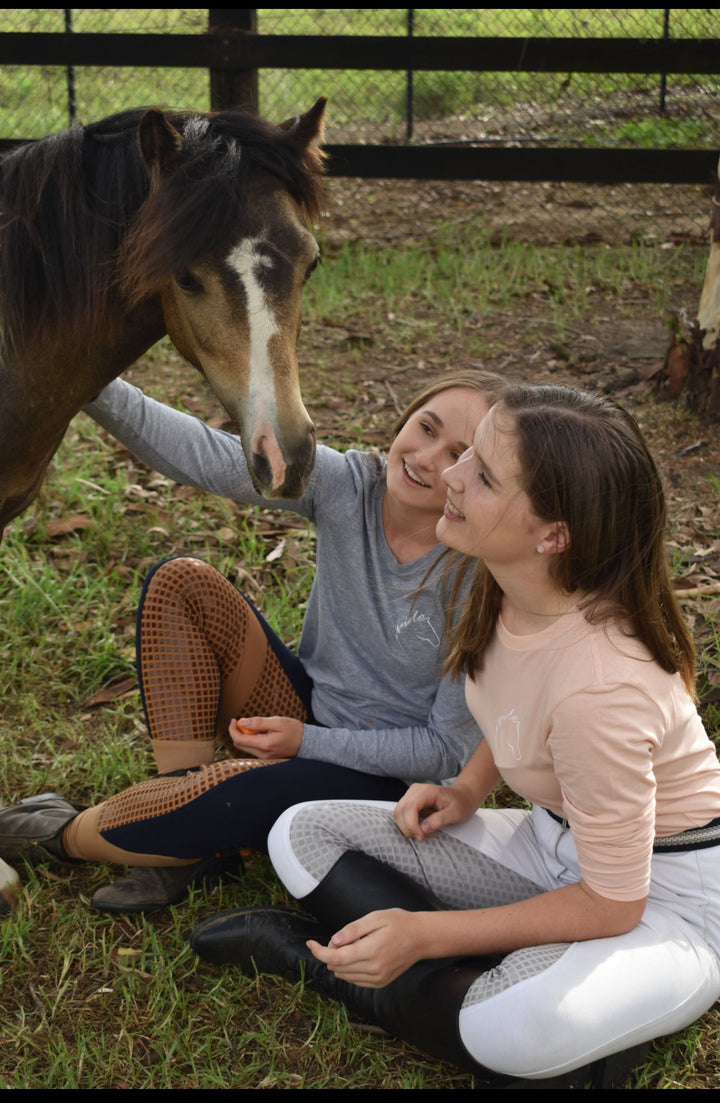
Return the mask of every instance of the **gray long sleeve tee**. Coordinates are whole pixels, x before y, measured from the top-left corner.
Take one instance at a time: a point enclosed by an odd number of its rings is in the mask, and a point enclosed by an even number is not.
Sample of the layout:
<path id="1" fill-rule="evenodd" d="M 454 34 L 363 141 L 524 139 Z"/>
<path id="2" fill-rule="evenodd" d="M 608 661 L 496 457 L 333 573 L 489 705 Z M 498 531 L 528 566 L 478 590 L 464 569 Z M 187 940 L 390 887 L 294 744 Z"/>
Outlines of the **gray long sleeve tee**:
<path id="1" fill-rule="evenodd" d="M 156 401 L 122 379 L 116 379 L 84 411 L 145 464 L 181 484 L 189 485 L 240 503 L 293 512 L 311 522 L 316 534 L 316 569 L 297 652 L 313 682 L 312 708 L 318 724 L 305 724 L 300 757 L 317 759 L 380 775 L 399 777 L 407 781 L 450 779 L 460 771 L 482 736 L 466 707 L 463 681 L 440 676 L 446 588 L 440 568 L 421 589 L 421 582 L 441 551 L 440 546 L 413 563 L 399 564 L 386 542 L 382 518 L 385 459 L 355 450 L 341 452 L 319 444 L 315 465 L 305 493 L 299 500 L 270 500 L 259 496 L 252 486 L 239 438 Z"/>

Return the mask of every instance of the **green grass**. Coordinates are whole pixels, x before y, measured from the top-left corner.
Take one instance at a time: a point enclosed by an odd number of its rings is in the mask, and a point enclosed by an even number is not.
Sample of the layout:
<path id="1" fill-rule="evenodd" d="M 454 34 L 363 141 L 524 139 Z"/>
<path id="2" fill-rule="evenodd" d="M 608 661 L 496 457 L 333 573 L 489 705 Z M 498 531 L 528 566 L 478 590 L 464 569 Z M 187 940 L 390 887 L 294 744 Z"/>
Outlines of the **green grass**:
<path id="1" fill-rule="evenodd" d="M 588 143 L 596 146 L 617 145 L 644 148 L 701 148 L 706 139 L 707 127 L 703 120 L 698 118 L 682 119 L 638 118 L 615 127 L 609 127 L 600 135 L 587 137 Z"/>
<path id="2" fill-rule="evenodd" d="M 22 865 L 23 895 L 18 913 L 0 922 L 0 1086 L 18 1089 L 174 1089 L 471 1088 L 472 1079 L 393 1040 L 352 1028 L 344 1010 L 283 981 L 250 979 L 198 963 L 186 944 L 192 924 L 222 908 L 286 899 L 266 858 L 250 855 L 244 879 L 211 894 L 194 890 L 190 904 L 143 918 L 99 916 L 87 907 L 88 896 L 117 872 L 97 865 L 69 871 Z M 315 542 L 304 521 L 237 506 L 173 484 L 137 463 L 82 414 L 71 425 L 37 501 L 7 531 L 0 549 L 0 794 L 3 802 L 52 788 L 85 805 L 148 775 L 152 767 L 134 674 L 134 613 L 144 576 L 154 561 L 183 552 L 204 556 L 246 590 L 288 642 L 297 641 L 312 574 Z M 301 351 L 304 396 L 324 440 L 380 447 L 400 405 L 440 366 L 471 358 L 536 379 L 553 347 L 596 325 L 643 321 L 695 306 L 702 279 L 704 251 L 678 247 L 669 252 L 645 247 L 541 248 L 490 242 L 472 219 L 461 232 L 438 220 L 426 246 L 380 248 L 362 244 L 328 248 L 326 262 L 308 286 Z M 656 1043 L 646 1068 L 632 1078 L 629 1088 L 717 1087 L 718 1009 L 688 1030 Z M 218 407 L 165 340 L 127 374 L 150 393 L 214 418 Z M 692 513 L 693 495 L 702 495 L 704 517 L 682 522 L 676 537 L 675 561 L 679 574 L 690 577 L 698 550 L 710 550 L 717 538 L 720 471 L 708 469 L 703 491 L 681 484 L 673 490 L 674 517 Z M 629 398 L 658 447 L 697 438 L 691 419 L 646 397 Z M 710 600 L 691 603 L 708 688 L 716 675 L 720 610 Z M 711 732 L 720 729 L 715 701 L 702 705 Z"/>
<path id="3" fill-rule="evenodd" d="M 609 296 L 621 302 L 639 293 L 654 316 L 664 318 L 670 314 L 678 287 L 698 279 L 705 257 L 692 247 L 673 249 L 671 272 L 665 256 L 642 244 L 593 249 L 573 245 L 560 251 L 554 246 L 533 246 L 509 240 L 501 247 L 483 233 L 483 211 L 476 207 L 461 228 L 439 220 L 427 244 L 402 248 L 355 245 L 344 249 L 317 273 L 308 286 L 306 301 L 326 322 L 351 324 L 374 313 L 374 325 L 390 338 L 398 326 L 431 333 L 441 313 L 444 324 L 460 335 L 471 325 L 528 302 L 541 296 L 559 334 L 590 319 L 595 308 L 601 313 Z M 382 203 L 382 191 L 364 198 L 370 220 L 375 202 Z M 470 236 L 472 248 L 457 249 L 458 234 Z"/>

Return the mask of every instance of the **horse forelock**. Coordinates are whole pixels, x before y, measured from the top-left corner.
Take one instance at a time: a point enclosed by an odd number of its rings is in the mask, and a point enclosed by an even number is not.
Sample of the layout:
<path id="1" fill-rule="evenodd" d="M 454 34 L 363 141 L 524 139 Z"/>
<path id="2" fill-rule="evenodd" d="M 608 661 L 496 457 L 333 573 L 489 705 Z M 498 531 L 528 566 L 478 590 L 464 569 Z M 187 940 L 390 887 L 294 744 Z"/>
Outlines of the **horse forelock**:
<path id="1" fill-rule="evenodd" d="M 225 148 L 228 152 L 241 150 L 254 166 L 275 176 L 285 184 L 310 221 L 319 220 L 322 203 L 325 156 L 319 146 L 312 145 L 302 151 L 298 149 L 291 130 L 278 127 L 256 116 L 238 111 L 227 111 L 186 117 L 188 123 L 179 127 L 191 151 L 194 136 L 199 135 L 198 151 L 202 157 L 202 147 L 205 142 L 212 142 L 215 147 Z"/>
<path id="2" fill-rule="evenodd" d="M 177 114 L 168 116 L 184 140 L 174 169 L 163 178 L 139 211 L 122 249 L 122 284 L 131 303 L 156 292 L 173 276 L 225 249 L 247 209 L 249 184 L 256 173 L 267 173 L 277 178 L 294 198 L 308 222 L 319 220 L 323 194 L 323 156 L 313 147 L 300 153 L 284 131 L 255 117 L 236 112 L 208 114 Z"/>
<path id="3" fill-rule="evenodd" d="M 199 141 L 205 138 L 209 130 L 210 122 L 207 115 L 198 114 L 189 117 L 181 129 L 183 137 L 187 143 L 191 143 Z"/>

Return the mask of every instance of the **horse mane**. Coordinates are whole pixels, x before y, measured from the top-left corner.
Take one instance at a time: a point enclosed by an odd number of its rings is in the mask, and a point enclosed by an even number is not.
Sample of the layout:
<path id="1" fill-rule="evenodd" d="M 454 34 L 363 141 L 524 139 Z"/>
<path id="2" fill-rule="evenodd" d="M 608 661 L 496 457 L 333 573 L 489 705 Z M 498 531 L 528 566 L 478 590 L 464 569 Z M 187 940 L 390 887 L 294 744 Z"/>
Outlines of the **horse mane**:
<path id="1" fill-rule="evenodd" d="M 174 170 L 151 192 L 149 173 L 140 153 L 137 127 L 146 108 L 133 108 L 86 126 L 76 124 L 60 133 L 20 146 L 0 159 L 0 303 L 3 352 L 22 347 L 31 336 L 60 322 L 74 331 L 78 339 L 102 325 L 119 299 L 133 306 L 154 293 L 174 273 L 184 272 L 193 261 L 207 257 L 226 241 L 245 204 L 245 194 L 250 173 L 261 169 L 278 177 L 293 195 L 307 220 L 318 220 L 322 201 L 323 154 L 314 144 L 302 152 L 293 144 L 291 132 L 239 111 L 209 113 L 165 112 L 166 117 L 185 140 Z"/>

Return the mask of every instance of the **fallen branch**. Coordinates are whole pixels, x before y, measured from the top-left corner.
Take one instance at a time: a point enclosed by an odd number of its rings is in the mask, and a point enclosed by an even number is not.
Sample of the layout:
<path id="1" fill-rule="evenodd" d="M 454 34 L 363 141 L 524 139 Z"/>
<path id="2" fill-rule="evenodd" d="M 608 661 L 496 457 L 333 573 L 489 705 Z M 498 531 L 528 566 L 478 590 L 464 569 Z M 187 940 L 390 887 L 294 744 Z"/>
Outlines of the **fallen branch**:
<path id="1" fill-rule="evenodd" d="M 680 599 L 700 596 L 704 596 L 710 594 L 720 593 L 720 581 L 708 585 L 695 587 L 686 589 L 679 589 L 675 591 L 676 596 Z"/>

